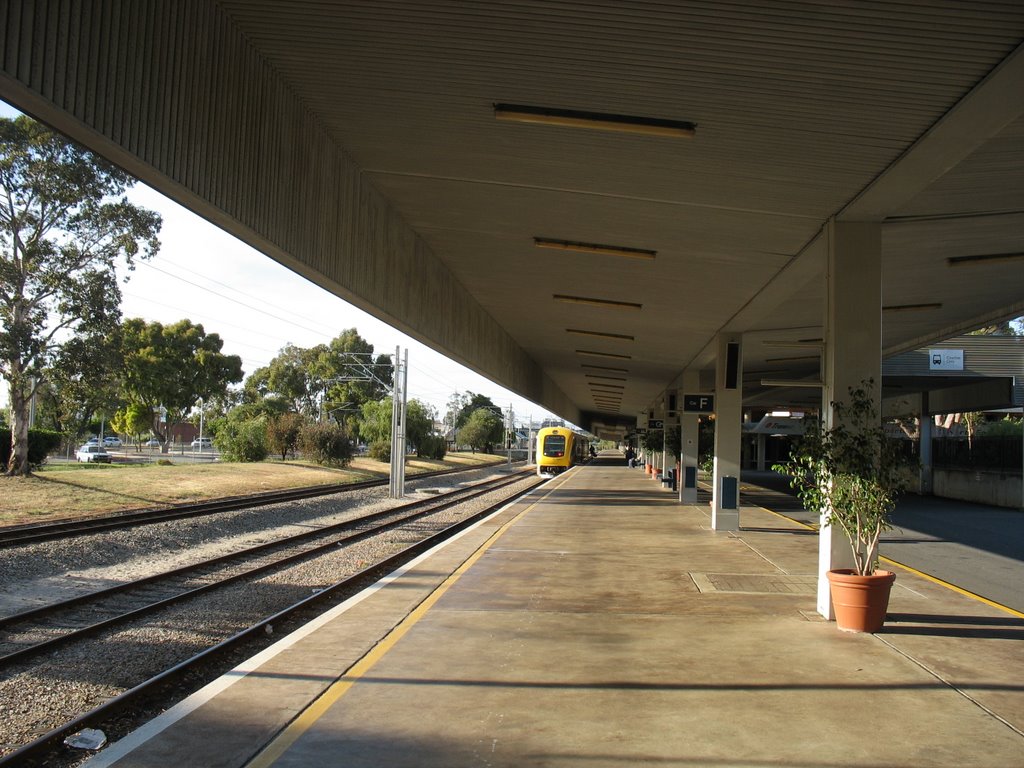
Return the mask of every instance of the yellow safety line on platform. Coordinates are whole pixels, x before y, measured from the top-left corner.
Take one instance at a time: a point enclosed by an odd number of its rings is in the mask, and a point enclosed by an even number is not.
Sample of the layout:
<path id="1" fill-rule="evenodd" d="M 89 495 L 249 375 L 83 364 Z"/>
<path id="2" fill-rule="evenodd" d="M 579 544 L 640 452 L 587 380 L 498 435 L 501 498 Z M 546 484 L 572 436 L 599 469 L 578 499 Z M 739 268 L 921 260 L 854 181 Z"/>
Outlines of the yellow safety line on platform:
<path id="1" fill-rule="evenodd" d="M 912 573 L 955 592 L 983 603 L 989 606 L 1006 612 L 1012 615 L 1020 618 L 1024 618 L 1024 613 L 957 586 L 924 572 L 918 570 L 900 562 L 884 556 L 880 556 L 880 560 L 904 569 Z"/>
<path id="2" fill-rule="evenodd" d="M 899 567 L 925 579 L 962 595 L 973 599 L 989 606 L 1008 613 L 1016 617 L 1024 618 L 1024 613 L 960 587 L 885 556 L 879 556 L 879 560 Z M 778 512 L 756 505 L 750 505 L 810 530 L 819 530 L 817 526 L 812 526 Z"/>
<path id="3" fill-rule="evenodd" d="M 510 527 L 529 512 L 556 488 L 552 488 L 540 498 L 502 525 L 443 582 L 397 625 L 372 649 L 351 667 L 293 721 L 248 764 L 246 768 L 269 768 L 342 697 L 416 624 L 461 577 Z M 568 472 L 559 478 L 564 480 Z"/>

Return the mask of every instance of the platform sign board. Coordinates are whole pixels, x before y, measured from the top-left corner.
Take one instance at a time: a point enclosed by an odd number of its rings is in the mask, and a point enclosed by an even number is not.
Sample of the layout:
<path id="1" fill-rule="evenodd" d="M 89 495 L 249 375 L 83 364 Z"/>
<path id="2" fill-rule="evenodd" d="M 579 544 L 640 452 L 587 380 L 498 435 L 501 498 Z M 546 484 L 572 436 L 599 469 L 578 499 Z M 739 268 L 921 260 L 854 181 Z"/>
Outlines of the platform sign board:
<path id="1" fill-rule="evenodd" d="M 950 349 L 933 349 L 929 351 L 929 370 L 952 371 L 960 371 L 964 370 L 964 350 L 960 349 L 956 350 Z"/>
<path id="2" fill-rule="evenodd" d="M 714 413 L 714 395 L 708 394 L 684 394 L 683 399 L 683 412 L 710 413 Z"/>
<path id="3" fill-rule="evenodd" d="M 648 422 L 648 428 L 653 430 L 664 429 L 664 420 L 660 419 L 650 419 Z"/>

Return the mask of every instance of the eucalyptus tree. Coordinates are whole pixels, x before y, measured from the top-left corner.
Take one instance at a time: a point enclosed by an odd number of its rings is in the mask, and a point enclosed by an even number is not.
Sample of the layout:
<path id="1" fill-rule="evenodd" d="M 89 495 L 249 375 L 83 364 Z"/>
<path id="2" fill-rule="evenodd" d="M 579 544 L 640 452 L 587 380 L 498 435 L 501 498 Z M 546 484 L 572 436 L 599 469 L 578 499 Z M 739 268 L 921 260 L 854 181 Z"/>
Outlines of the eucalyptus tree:
<path id="1" fill-rule="evenodd" d="M 223 343 L 217 333 L 206 333 L 202 325 L 184 319 L 170 325 L 130 318 L 122 326 L 124 358 L 123 379 L 126 395 L 133 401 L 144 405 L 154 413 L 165 413 L 162 427 L 155 424 L 154 429 L 166 449 L 171 436 L 170 429 L 175 423 L 181 423 L 200 399 L 207 400 L 226 395 L 231 384 L 240 382 L 243 377 L 240 356 L 222 354 Z"/>
<path id="2" fill-rule="evenodd" d="M 136 258 L 149 258 L 158 251 L 161 220 L 156 213 L 130 203 L 121 195 L 135 180 L 125 172 L 24 115 L 15 119 L 0 119 L 0 374 L 9 384 L 12 423 L 11 454 L 6 474 L 28 475 L 28 424 L 30 403 L 60 347 L 68 338 L 100 338 L 114 330 L 120 318 L 120 291 L 114 264 L 122 258 L 131 269 Z"/>

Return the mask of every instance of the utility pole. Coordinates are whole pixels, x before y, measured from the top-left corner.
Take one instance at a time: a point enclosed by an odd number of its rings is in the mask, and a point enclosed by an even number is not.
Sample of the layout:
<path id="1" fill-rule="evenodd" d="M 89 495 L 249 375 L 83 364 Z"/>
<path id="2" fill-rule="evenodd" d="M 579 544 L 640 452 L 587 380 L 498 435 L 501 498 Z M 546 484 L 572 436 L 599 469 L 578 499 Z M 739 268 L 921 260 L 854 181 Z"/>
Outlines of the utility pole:
<path id="1" fill-rule="evenodd" d="M 392 438 L 390 488 L 389 496 L 396 499 L 404 497 L 406 417 L 408 350 L 405 351 L 404 359 L 400 358 L 400 347 L 396 347 L 394 370 L 394 386 L 392 392 Z"/>
<path id="2" fill-rule="evenodd" d="M 507 465 L 511 467 L 512 459 L 512 449 L 515 439 L 514 413 L 512 404 L 510 403 L 508 412 L 507 435 L 506 439 L 507 447 Z"/>
<path id="3" fill-rule="evenodd" d="M 534 435 L 534 425 L 532 415 L 531 413 L 529 417 L 528 438 L 528 454 L 527 461 L 528 465 L 532 465 L 535 463 L 534 454 L 534 446 L 535 442 Z"/>

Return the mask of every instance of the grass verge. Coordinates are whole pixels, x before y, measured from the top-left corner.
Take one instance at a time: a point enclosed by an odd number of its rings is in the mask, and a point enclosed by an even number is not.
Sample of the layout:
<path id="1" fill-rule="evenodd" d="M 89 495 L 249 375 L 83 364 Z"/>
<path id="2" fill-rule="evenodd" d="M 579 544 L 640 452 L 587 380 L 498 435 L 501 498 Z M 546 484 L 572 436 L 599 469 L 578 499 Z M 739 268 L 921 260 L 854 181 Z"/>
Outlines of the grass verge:
<path id="1" fill-rule="evenodd" d="M 0 526 L 20 524 L 228 497 L 267 491 L 327 484 L 355 482 L 388 476 L 389 464 L 358 456 L 346 469 L 333 469 L 298 461 L 270 461 L 249 464 L 216 462 L 208 464 L 116 464 L 108 465 L 57 464 L 45 466 L 29 478 L 0 477 Z M 444 460 L 407 459 L 406 478 L 432 470 L 478 466 L 502 462 L 501 456 L 453 453 Z"/>

